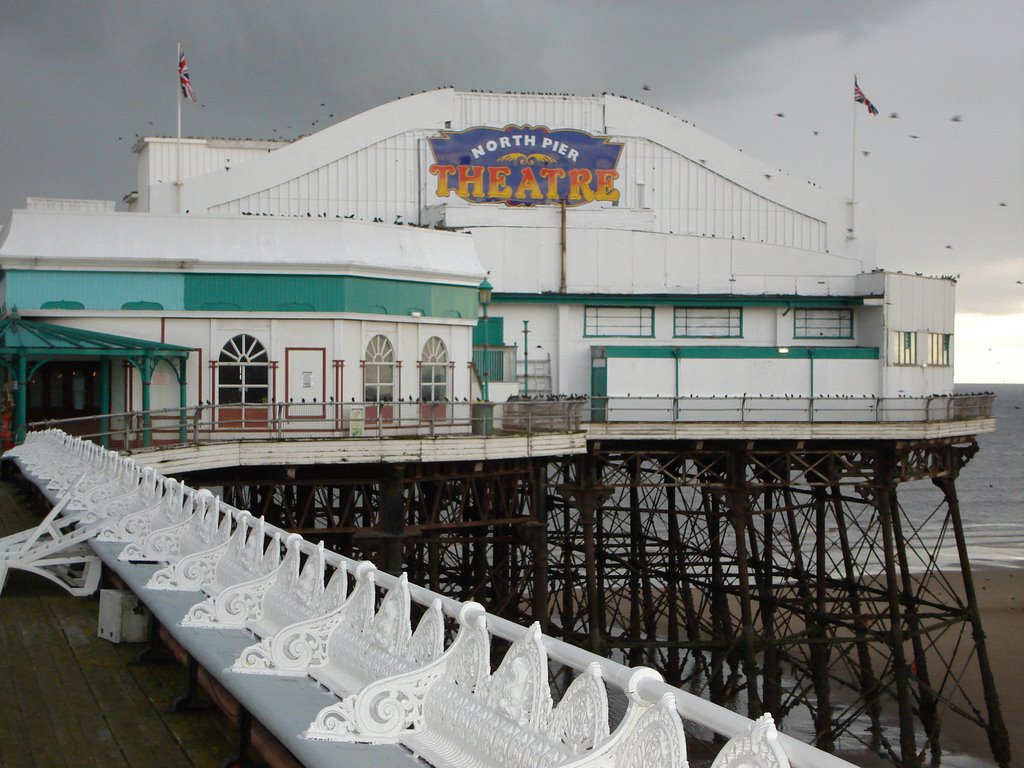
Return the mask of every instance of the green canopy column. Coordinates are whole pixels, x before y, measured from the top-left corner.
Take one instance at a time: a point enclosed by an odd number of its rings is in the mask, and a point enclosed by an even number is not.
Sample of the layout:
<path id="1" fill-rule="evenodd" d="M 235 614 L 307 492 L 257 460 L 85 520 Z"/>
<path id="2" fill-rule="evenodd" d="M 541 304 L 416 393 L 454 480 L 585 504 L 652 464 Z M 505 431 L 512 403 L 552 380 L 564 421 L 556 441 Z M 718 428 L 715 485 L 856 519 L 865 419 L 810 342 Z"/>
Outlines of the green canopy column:
<path id="1" fill-rule="evenodd" d="M 175 370 L 179 385 L 179 442 L 183 443 L 187 442 L 187 363 L 187 359 L 179 359 L 176 367 L 170 359 L 168 362 Z"/>
<path id="2" fill-rule="evenodd" d="M 99 441 L 101 446 L 110 449 L 110 417 L 111 393 L 110 384 L 111 374 L 109 357 L 100 358 L 98 382 L 100 393 L 100 437 Z"/>
<path id="3" fill-rule="evenodd" d="M 27 368 L 27 361 L 24 354 L 18 354 L 16 360 L 16 365 L 14 385 L 15 401 L 13 429 L 16 444 L 20 444 L 24 441 L 26 429 L 27 407 L 27 387 L 28 383 Z"/>
<path id="4" fill-rule="evenodd" d="M 151 446 L 152 438 L 151 392 L 151 383 L 154 366 L 152 357 L 148 354 L 141 358 L 141 364 L 139 369 L 142 385 L 143 437 L 143 447 Z"/>

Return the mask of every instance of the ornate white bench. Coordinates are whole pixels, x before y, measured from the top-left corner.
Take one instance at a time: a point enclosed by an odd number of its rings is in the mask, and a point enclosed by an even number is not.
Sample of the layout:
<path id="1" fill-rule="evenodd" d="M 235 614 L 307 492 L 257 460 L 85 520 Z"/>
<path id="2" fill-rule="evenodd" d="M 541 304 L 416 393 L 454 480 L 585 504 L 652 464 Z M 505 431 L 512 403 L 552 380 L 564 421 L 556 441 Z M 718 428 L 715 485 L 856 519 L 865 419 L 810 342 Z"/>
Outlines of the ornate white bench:
<path id="1" fill-rule="evenodd" d="M 125 542 L 138 542 L 155 527 L 164 527 L 180 521 L 184 497 L 184 486 L 171 478 L 154 474 L 154 487 L 151 493 L 152 500 L 141 509 L 127 513 L 106 525 L 96 536 L 98 541 Z"/>
<path id="2" fill-rule="evenodd" d="M 151 503 L 156 494 L 156 475 L 150 468 L 140 472 L 132 462 L 123 477 L 127 485 L 135 484 L 132 491 L 98 505 L 79 506 L 76 512 L 72 508 L 79 496 L 79 487 L 88 478 L 85 472 L 71 484 L 44 518 L 37 526 L 0 539 L 0 592 L 11 569 L 34 573 L 55 582 L 76 596 L 92 594 L 98 585 L 101 572 L 100 562 L 86 543 L 96 536 L 100 529 L 133 509 Z"/>
<path id="3" fill-rule="evenodd" d="M 440 655 L 443 649 L 443 619 L 439 603 L 432 604 L 420 620 L 415 633 L 411 631 L 408 581 L 403 575 L 384 597 L 378 610 L 374 612 L 376 589 L 376 569 L 368 562 L 356 566 L 355 577 L 356 585 L 348 599 L 331 613 L 287 626 L 261 642 L 245 649 L 233 667 L 233 671 L 285 675 L 309 675 L 320 684 L 339 695 L 356 691 L 373 681 L 401 671 L 419 667 Z M 329 596 L 330 585 L 324 594 Z"/>
<path id="4" fill-rule="evenodd" d="M 169 532 L 167 552 L 171 564 L 154 573 L 147 584 L 147 588 L 157 590 L 197 591 L 213 579 L 216 563 L 226 552 L 233 529 L 231 515 L 221 509 L 221 500 L 210 493 L 201 491 L 195 495 L 199 507 L 189 520 L 173 531 Z"/>
<path id="5" fill-rule="evenodd" d="M 377 680 L 421 668 L 441 656 L 443 649 L 443 617 L 439 601 L 432 604 L 422 616 L 415 633 L 411 632 L 409 585 L 404 572 L 383 598 L 377 611 L 373 612 L 373 581 L 367 573 L 368 590 L 360 592 L 358 585 L 352 596 L 352 606 L 331 632 L 327 640 L 325 658 L 321 664 L 311 665 L 307 674 L 337 696 L 355 693 Z"/>
<path id="6" fill-rule="evenodd" d="M 193 518 L 197 510 L 202 508 L 206 498 L 212 498 L 212 493 L 204 489 L 196 491 L 180 484 L 171 486 L 171 491 L 165 495 L 161 508 L 149 523 L 149 531 L 143 534 L 135 541 L 129 541 L 117 557 L 120 561 L 143 562 L 171 562 L 178 558 L 180 540 L 186 527 L 194 523 Z"/>
<path id="7" fill-rule="evenodd" d="M 15 461 L 23 471 L 30 473 L 34 479 L 50 490 L 58 491 L 66 489 L 75 478 L 91 467 L 99 467 L 101 461 L 108 457 L 109 452 L 94 443 L 72 437 L 58 430 L 49 431 L 28 433 L 24 443 L 8 450 L 4 455 L 5 459 Z"/>
<path id="8" fill-rule="evenodd" d="M 716 757 L 710 768 L 790 768 L 790 763 L 786 754 L 778 740 L 778 733 L 772 716 L 766 713 L 750 724 L 746 735 L 734 737 L 727 742 Z"/>
<path id="9" fill-rule="evenodd" d="M 258 577 L 229 586 L 216 596 L 195 606 L 189 613 L 185 623 L 191 626 L 207 626 L 217 628 L 247 628 L 258 638 L 266 638 L 295 623 L 326 614 L 343 603 L 347 592 L 347 568 L 343 565 L 334 573 L 328 597 L 324 581 L 324 551 L 322 542 L 313 549 L 301 570 L 299 564 L 303 539 L 296 534 L 291 534 L 285 543 L 286 555 L 276 568 Z M 280 547 L 279 538 L 274 544 Z"/>
<path id="10" fill-rule="evenodd" d="M 306 737 L 377 743 L 398 741 L 435 766 L 501 766 L 505 768 L 532 768 L 540 766 L 608 766 L 616 768 L 640 768 L 652 765 L 680 767 L 687 766 L 684 730 L 670 694 L 653 706 L 636 696 L 636 683 L 642 678 L 659 676 L 652 670 L 636 669 L 627 686 L 629 704 L 624 718 L 613 733 L 609 733 L 608 704 L 599 666 L 595 661 L 575 679 L 554 709 L 548 681 L 548 662 L 539 625 L 533 625 L 509 649 L 495 673 L 490 673 L 490 638 L 482 610 L 475 605 L 476 615 L 463 608 L 459 635 L 441 659 L 419 671 L 379 681 L 321 711 L 306 733 Z"/>
<path id="11" fill-rule="evenodd" d="M 482 622 L 423 697 L 421 726 L 404 732 L 398 740 L 435 766 L 485 765 L 518 768 L 529 766 L 613 766 L 617 768 L 638 768 L 655 765 L 683 768 L 687 765 L 684 730 L 670 694 L 653 706 L 635 695 L 636 682 L 643 677 L 659 677 L 652 669 L 635 670 L 626 689 L 629 701 L 625 715 L 614 733 L 608 734 L 607 705 L 598 669 L 592 666 L 574 681 L 557 707 L 552 710 L 547 658 L 538 624 L 534 624 L 509 649 L 495 673 L 489 674 L 489 638 Z"/>
<path id="12" fill-rule="evenodd" d="M 262 640 L 244 649 L 232 667 L 232 671 L 249 674 L 305 675 L 310 662 L 322 660 L 327 639 L 333 626 L 343 618 L 348 604 L 348 568 L 345 561 L 341 562 L 325 586 L 325 566 L 322 542 L 311 552 L 300 572 L 299 566 L 301 539 L 287 542 L 288 551 L 277 579 L 264 596 L 260 612 L 254 611 L 245 618 L 245 626 Z M 356 584 L 365 580 L 365 573 L 373 568 L 368 562 L 356 567 Z"/>
<path id="13" fill-rule="evenodd" d="M 209 598 L 192 606 L 180 624 L 184 626 L 215 628 L 241 628 L 245 623 L 237 618 L 255 610 L 281 568 L 281 532 L 275 533 L 268 544 L 265 532 L 265 522 L 261 516 L 253 527 L 249 512 L 241 512 L 236 519 L 236 528 L 226 551 L 215 564 L 213 580 L 201 586 Z"/>

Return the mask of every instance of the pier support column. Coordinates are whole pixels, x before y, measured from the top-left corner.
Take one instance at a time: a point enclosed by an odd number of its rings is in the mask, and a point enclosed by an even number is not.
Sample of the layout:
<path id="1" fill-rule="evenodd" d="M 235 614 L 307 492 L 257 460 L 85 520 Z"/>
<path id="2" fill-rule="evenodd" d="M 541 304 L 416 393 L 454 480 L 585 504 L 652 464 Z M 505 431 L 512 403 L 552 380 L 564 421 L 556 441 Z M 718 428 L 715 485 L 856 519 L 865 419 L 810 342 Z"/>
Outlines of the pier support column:
<path id="1" fill-rule="evenodd" d="M 1009 768 L 1011 761 L 1008 732 L 1003 718 L 985 641 L 986 637 L 981 621 L 979 607 L 972 575 L 954 478 L 948 477 L 933 478 L 933 482 L 943 493 L 948 507 L 950 520 L 954 533 L 969 615 L 988 716 L 987 736 L 993 755 L 1000 768 Z"/>
<path id="2" fill-rule="evenodd" d="M 857 660 L 858 683 L 871 723 L 871 749 L 876 752 L 880 744 L 881 722 L 880 687 L 875 673 L 870 650 L 871 639 L 868 633 L 868 623 L 871 619 L 865 614 L 860 592 L 861 588 L 856 559 L 851 544 L 847 518 L 836 458 L 831 456 L 828 465 L 831 508 L 842 555 L 843 583 L 848 598 L 853 619 L 855 644 Z"/>
<path id="3" fill-rule="evenodd" d="M 735 539 L 737 572 L 740 607 L 742 659 L 743 672 L 747 696 L 748 717 L 755 720 L 763 711 L 757 684 L 759 673 L 757 654 L 759 644 L 754 628 L 751 592 L 751 574 L 748 541 L 748 536 L 754 537 L 749 529 L 752 524 L 751 506 L 746 475 L 747 462 L 745 451 L 736 447 L 729 454 L 728 500 L 729 514 Z"/>
<path id="4" fill-rule="evenodd" d="M 382 480 L 380 486 L 379 511 L 379 521 L 382 538 L 379 565 L 382 569 L 396 576 L 401 574 L 404 561 L 404 552 L 406 517 L 404 465 L 394 465 L 388 477 Z"/>
<path id="5" fill-rule="evenodd" d="M 874 481 L 876 505 L 883 536 L 883 552 L 889 624 L 889 646 L 892 656 L 900 732 L 900 746 L 899 765 L 903 768 L 914 768 L 918 766 L 916 743 L 914 731 L 914 704 L 910 681 L 910 669 L 905 652 L 901 586 L 895 549 L 893 517 L 898 513 L 894 506 L 893 490 L 896 479 L 896 463 L 891 447 L 877 450 Z"/>

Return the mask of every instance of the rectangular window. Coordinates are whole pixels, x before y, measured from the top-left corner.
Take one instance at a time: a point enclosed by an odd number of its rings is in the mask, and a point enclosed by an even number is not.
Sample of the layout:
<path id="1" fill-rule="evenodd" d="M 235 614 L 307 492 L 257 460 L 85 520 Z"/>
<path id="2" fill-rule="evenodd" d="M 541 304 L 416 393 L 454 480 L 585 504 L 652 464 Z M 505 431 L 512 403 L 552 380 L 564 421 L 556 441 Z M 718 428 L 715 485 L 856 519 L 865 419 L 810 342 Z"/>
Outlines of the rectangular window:
<path id="1" fill-rule="evenodd" d="M 945 334 L 929 333 L 929 357 L 928 361 L 929 365 L 938 366 L 949 366 L 950 362 L 951 334 Z"/>
<path id="2" fill-rule="evenodd" d="M 738 307 L 704 308 L 687 307 L 675 307 L 674 312 L 674 337 L 720 338 L 730 337 L 737 338 L 742 336 L 742 309 Z"/>
<path id="3" fill-rule="evenodd" d="M 909 366 L 917 364 L 916 337 L 916 332 L 904 332 L 898 331 L 894 333 L 894 342 L 892 358 L 892 364 Z"/>
<path id="4" fill-rule="evenodd" d="M 853 338 L 853 313 L 852 309 L 794 309 L 794 338 L 810 339 L 827 338 Z"/>
<path id="5" fill-rule="evenodd" d="M 584 337 L 654 337 L 654 324 L 653 307 L 601 306 L 587 306 L 584 311 Z"/>

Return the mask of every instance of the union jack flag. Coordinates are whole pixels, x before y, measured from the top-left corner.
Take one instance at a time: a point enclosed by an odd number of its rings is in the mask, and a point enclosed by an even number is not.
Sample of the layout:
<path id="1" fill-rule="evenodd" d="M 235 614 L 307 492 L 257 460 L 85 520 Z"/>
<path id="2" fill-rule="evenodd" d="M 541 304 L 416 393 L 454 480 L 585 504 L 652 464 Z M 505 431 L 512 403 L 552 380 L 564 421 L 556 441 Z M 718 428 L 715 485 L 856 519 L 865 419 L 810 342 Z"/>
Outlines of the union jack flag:
<path id="1" fill-rule="evenodd" d="M 196 97 L 191 82 L 186 59 L 183 50 L 180 54 L 178 66 L 180 84 L 183 97 L 188 99 L 193 102 L 196 102 Z"/>
<path id="2" fill-rule="evenodd" d="M 857 83 L 857 80 L 855 76 L 855 85 L 854 94 L 855 102 L 864 104 L 867 108 L 870 115 L 876 115 L 880 112 L 865 95 Z"/>

